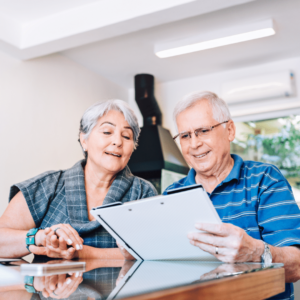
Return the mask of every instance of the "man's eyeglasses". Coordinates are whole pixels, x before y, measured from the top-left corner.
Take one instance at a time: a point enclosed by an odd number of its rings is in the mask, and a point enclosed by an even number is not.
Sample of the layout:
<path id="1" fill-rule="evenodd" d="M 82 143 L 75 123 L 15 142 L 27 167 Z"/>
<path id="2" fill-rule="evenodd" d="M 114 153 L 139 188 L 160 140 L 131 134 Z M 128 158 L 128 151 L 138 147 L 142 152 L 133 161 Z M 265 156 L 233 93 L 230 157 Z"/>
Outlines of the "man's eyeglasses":
<path id="1" fill-rule="evenodd" d="M 213 126 L 207 127 L 202 127 L 194 130 L 194 133 L 196 137 L 205 136 L 209 134 L 213 129 L 214 128 L 222 124 L 227 123 L 230 121 L 228 120 L 221 123 L 217 124 Z M 187 132 L 182 132 L 173 137 L 173 141 L 174 140 L 178 137 L 179 137 L 180 141 L 187 141 L 191 139 L 191 136 L 192 132 L 185 131 Z"/>

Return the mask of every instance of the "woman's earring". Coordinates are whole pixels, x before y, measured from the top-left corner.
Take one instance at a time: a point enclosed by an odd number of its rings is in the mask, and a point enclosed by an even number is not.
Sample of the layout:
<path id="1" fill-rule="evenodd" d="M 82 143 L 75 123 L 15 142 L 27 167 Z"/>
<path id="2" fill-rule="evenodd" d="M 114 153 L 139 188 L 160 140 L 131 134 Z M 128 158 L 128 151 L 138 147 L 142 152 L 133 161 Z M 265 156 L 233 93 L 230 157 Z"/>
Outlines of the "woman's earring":
<path id="1" fill-rule="evenodd" d="M 86 152 L 86 150 L 87 149 L 83 148 L 83 151 Z"/>

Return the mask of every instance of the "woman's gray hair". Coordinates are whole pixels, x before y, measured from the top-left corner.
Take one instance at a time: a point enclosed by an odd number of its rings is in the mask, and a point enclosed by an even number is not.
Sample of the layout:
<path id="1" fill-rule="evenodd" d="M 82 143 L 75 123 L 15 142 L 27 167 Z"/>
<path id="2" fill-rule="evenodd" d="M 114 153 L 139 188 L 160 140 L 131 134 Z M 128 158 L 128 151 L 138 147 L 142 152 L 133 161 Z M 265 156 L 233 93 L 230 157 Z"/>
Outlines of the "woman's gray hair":
<path id="1" fill-rule="evenodd" d="M 84 134 L 84 139 L 88 139 L 91 132 L 97 123 L 99 118 L 103 116 L 111 110 L 119 111 L 123 114 L 126 120 L 133 131 L 134 149 L 136 149 L 140 132 L 140 129 L 137 118 L 134 112 L 125 101 L 114 99 L 115 100 L 110 100 L 102 102 L 98 102 L 88 108 L 83 115 L 80 122 L 80 127 L 79 134 L 82 133 Z M 85 156 L 88 154 L 84 151 Z"/>
<path id="2" fill-rule="evenodd" d="M 208 101 L 211 107 L 214 119 L 220 123 L 232 119 L 228 106 L 225 101 L 220 98 L 214 93 L 207 91 L 203 91 L 205 92 L 194 92 L 187 95 L 176 104 L 173 114 L 173 116 L 176 126 L 176 127 L 178 131 L 176 120 L 177 116 L 182 112 L 188 108 L 194 106 L 197 102 L 204 101 Z M 223 124 L 224 128 L 227 124 Z"/>

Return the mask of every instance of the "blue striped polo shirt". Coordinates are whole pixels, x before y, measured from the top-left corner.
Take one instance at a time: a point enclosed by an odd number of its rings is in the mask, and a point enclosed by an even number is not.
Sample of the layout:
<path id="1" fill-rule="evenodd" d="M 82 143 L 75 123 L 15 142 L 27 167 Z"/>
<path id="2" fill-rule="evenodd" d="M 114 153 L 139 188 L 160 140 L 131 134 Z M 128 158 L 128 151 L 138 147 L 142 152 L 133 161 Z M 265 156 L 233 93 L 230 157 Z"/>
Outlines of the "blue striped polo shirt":
<path id="1" fill-rule="evenodd" d="M 234 161 L 234 165 L 230 173 L 212 192 L 208 194 L 223 223 L 230 223 L 244 229 L 248 235 L 254 238 L 263 240 L 269 244 L 274 246 L 281 247 L 300 244 L 300 211 L 293 195 L 291 187 L 278 168 L 270 164 L 263 163 L 252 161 L 245 161 L 237 155 L 231 154 Z M 186 177 L 172 184 L 162 193 L 166 195 L 168 190 L 185 186 L 196 184 L 195 179 L 196 172 L 192 168 Z M 293 284 L 286 284 L 286 292 L 271 299 L 293 299 Z"/>

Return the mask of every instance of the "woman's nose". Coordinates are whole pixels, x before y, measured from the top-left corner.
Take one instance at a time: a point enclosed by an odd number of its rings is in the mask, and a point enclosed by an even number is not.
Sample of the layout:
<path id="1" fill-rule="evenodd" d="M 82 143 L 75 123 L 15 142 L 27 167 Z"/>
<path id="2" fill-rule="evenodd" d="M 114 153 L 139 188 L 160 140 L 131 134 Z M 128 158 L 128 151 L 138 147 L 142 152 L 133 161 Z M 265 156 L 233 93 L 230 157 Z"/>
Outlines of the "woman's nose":
<path id="1" fill-rule="evenodd" d="M 116 134 L 113 136 L 113 144 L 119 147 L 120 146 L 122 145 L 122 140 L 123 142 L 122 137 L 123 136 Z"/>

